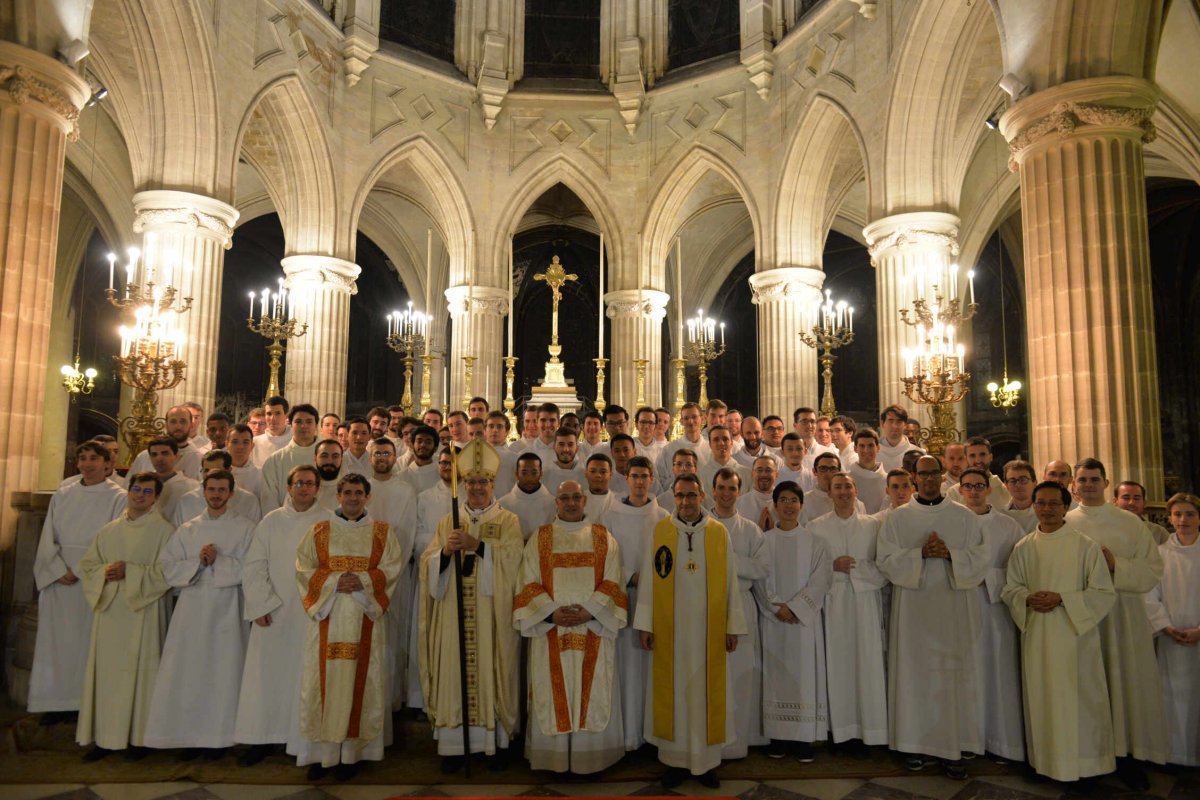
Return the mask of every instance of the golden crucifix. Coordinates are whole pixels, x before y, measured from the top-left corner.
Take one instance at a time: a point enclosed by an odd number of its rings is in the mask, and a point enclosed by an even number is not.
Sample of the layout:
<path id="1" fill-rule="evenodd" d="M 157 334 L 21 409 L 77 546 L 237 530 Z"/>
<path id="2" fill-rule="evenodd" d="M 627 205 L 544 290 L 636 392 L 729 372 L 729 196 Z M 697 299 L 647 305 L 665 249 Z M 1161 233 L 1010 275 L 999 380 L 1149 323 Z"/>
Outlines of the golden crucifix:
<path id="1" fill-rule="evenodd" d="M 551 363 L 558 364 L 561 351 L 558 335 L 558 307 L 562 296 L 560 289 L 568 281 L 578 281 L 578 274 L 568 274 L 560 263 L 559 256 L 553 255 L 551 264 L 544 273 L 538 273 L 533 276 L 535 281 L 545 281 L 552 291 L 552 334 L 551 343 L 548 349 L 551 356 Z"/>

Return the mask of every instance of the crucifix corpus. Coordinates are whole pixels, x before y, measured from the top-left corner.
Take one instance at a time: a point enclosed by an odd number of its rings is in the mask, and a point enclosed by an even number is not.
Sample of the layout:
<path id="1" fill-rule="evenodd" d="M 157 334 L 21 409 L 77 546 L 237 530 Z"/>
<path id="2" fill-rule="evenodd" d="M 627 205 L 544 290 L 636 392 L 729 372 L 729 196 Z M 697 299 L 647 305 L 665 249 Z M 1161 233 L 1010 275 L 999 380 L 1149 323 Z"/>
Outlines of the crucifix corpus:
<path id="1" fill-rule="evenodd" d="M 559 343 L 558 328 L 559 303 L 562 298 L 561 289 L 567 281 L 578 281 L 578 275 L 573 273 L 568 274 L 562 266 L 558 255 L 553 255 L 551 263 L 545 272 L 534 274 L 534 281 L 544 281 L 552 290 L 552 319 L 551 342 L 548 348 L 551 360 L 545 364 L 545 374 L 541 385 L 545 387 L 568 388 L 564 372 L 565 365 L 558 359 L 562 349 Z"/>

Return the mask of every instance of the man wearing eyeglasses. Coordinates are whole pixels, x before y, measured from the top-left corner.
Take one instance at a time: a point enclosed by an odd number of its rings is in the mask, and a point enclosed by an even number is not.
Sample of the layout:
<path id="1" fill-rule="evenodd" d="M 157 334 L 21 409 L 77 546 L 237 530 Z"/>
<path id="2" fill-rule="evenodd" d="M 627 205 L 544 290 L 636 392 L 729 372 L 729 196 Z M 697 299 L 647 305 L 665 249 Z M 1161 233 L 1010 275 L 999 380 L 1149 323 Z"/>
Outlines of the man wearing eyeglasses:
<path id="1" fill-rule="evenodd" d="M 1020 662 L 1018 632 L 1001 594 L 1006 582 L 1006 569 L 1013 547 L 1026 534 L 1017 523 L 990 503 L 991 490 L 989 473 L 983 469 L 968 467 L 961 474 L 957 485 L 966 507 L 977 516 L 984 528 L 991 550 L 990 566 L 979 589 L 981 610 L 984 691 L 980 699 L 985 705 L 985 731 L 987 751 L 1002 760 L 1020 762 L 1025 759 L 1023 721 L 1021 703 Z"/>
<path id="2" fill-rule="evenodd" d="M 968 439 L 965 445 L 965 453 L 968 467 L 982 470 L 989 476 L 990 494 L 990 502 L 999 509 L 1008 505 L 1010 497 L 1003 480 L 997 475 L 990 471 L 993 458 L 992 448 L 989 440 L 981 436 L 975 436 Z M 950 487 L 945 493 L 947 498 L 956 502 L 963 503 L 963 498 L 956 487 Z"/>
<path id="3" fill-rule="evenodd" d="M 651 652 L 645 726 L 646 740 L 658 747 L 658 759 L 669 767 L 661 783 L 666 788 L 678 787 L 690 772 L 704 787 L 715 788 L 721 784 L 714 769 L 721 763 L 722 747 L 735 736 L 734 698 L 727 656 L 738 647 L 738 637 L 748 634 L 737 579 L 737 560 L 726 528 L 703 510 L 704 491 L 696 474 L 680 474 L 672 482 L 676 513 L 656 524 L 643 552 L 640 589 L 633 627 L 638 630 L 642 648 Z"/>
<path id="4" fill-rule="evenodd" d="M 882 523 L 877 549 L 876 566 L 893 583 L 888 654 L 889 747 L 906 754 L 905 766 L 913 771 L 937 760 L 944 761 L 947 776 L 961 781 L 968 776 L 961 762 L 963 753 L 983 753 L 985 747 L 980 666 L 980 605 L 978 588 L 989 570 L 991 553 L 986 533 L 976 515 L 960 504 L 947 501 L 940 493 L 944 470 L 937 456 L 920 456 L 915 465 L 917 493 L 909 503 L 892 511 Z"/>
<path id="5" fill-rule="evenodd" d="M 1025 533 L 1030 533 L 1039 525 L 1033 506 L 1033 491 L 1037 481 L 1036 471 L 1030 462 L 1022 460 L 1013 460 L 1006 464 L 1004 470 L 1004 482 L 1011 498 L 1007 506 L 1000 506 L 1000 511 L 1015 520 Z"/>
<path id="6" fill-rule="evenodd" d="M 580 482 L 568 480 L 557 486 L 555 521 L 539 528 L 524 549 L 520 573 L 520 589 L 513 602 L 513 624 L 529 642 L 530 693 L 526 753 L 533 769 L 582 774 L 598 773 L 625 755 L 622 707 L 614 673 L 618 632 L 627 625 L 628 599 L 622 588 L 622 562 L 617 542 L 604 527 L 584 519 L 588 496 Z"/>
<path id="7" fill-rule="evenodd" d="M 299 658 L 309 623 L 296 588 L 296 548 L 314 524 L 329 517 L 329 513 L 315 502 L 321 480 L 313 465 L 299 465 L 290 470 L 287 480 L 288 497 L 283 506 L 267 514 L 256 528 L 243 565 L 243 618 L 251 623 L 235 724 L 235 741 L 252 746 L 237 760 L 241 766 L 252 766 L 268 755 L 274 745 L 289 741 L 299 696 L 297 690 L 302 664 Z M 294 741 L 288 753 L 296 755 Z"/>
<path id="8" fill-rule="evenodd" d="M 640 408 L 635 412 L 636 438 L 635 442 L 636 454 L 650 459 L 652 463 L 656 461 L 666 443 L 657 440 L 657 416 L 652 407 L 645 406 Z"/>
<path id="9" fill-rule="evenodd" d="M 834 502 L 830 495 L 832 477 L 843 471 L 839 456 L 834 453 L 825 452 L 817 455 L 814 461 L 813 471 L 815 479 L 815 487 L 805 492 L 803 509 L 799 520 L 801 525 L 807 526 L 820 517 L 834 511 Z M 865 504 L 856 499 L 854 505 L 856 513 L 866 514 Z"/>

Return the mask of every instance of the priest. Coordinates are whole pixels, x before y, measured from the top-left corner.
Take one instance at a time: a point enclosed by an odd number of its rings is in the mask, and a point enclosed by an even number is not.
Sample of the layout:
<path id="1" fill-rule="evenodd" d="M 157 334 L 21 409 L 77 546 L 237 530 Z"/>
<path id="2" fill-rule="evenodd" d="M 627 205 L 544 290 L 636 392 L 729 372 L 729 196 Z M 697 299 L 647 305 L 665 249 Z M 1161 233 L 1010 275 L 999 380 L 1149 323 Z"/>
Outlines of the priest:
<path id="1" fill-rule="evenodd" d="M 284 506 L 269 513 L 256 527 L 243 566 L 243 619 L 251 624 L 235 725 L 235 741 L 252 745 L 238 760 L 243 767 L 260 762 L 274 745 L 298 739 L 297 725 L 301 662 L 299 658 L 309 622 L 294 588 L 297 546 L 314 524 L 330 515 L 315 502 L 321 478 L 313 465 L 299 465 L 291 469 L 287 479 L 288 497 Z M 296 755 L 294 743 L 289 752 Z"/>
<path id="2" fill-rule="evenodd" d="M 703 511 L 704 491 L 695 474 L 676 476 L 673 485 L 676 514 L 657 523 L 644 549 L 640 574 L 648 578 L 638 597 L 634 626 L 639 632 L 643 649 L 650 651 L 650 679 L 646 699 L 645 739 L 658 748 L 658 759 L 669 767 L 661 783 L 666 788 L 678 787 L 690 772 L 708 789 L 721 785 L 715 770 L 721 760 L 721 749 L 735 738 L 733 705 L 738 700 L 733 694 L 727 656 L 738 647 L 738 637 L 748 634 L 737 583 L 736 562 L 725 527 Z"/>
<path id="3" fill-rule="evenodd" d="M 518 518 L 498 504 L 493 495 L 493 480 L 500 461 L 494 449 L 483 440 L 473 440 L 457 456 L 457 472 L 466 490 L 457 528 L 452 513 L 442 518 L 420 561 L 419 661 L 422 687 L 443 770 L 448 774 L 462 769 L 466 737 L 471 751 L 487 753 L 492 768 L 506 767 L 509 741 L 516 731 L 518 718 L 518 635 L 513 626 L 512 605 L 518 580 L 523 544 Z M 475 691 L 471 708 L 464 710 L 461 703 L 459 616 L 462 612 L 466 631 L 469 689 Z M 455 551 L 462 554 L 462 610 L 455 587 Z M 465 737 L 462 725 L 469 726 Z"/>
<path id="4" fill-rule="evenodd" d="M 338 509 L 327 519 L 316 522 L 301 541 L 296 552 L 295 579 L 309 621 L 303 648 L 299 703 L 301 741 L 297 745 L 297 765 L 310 765 L 308 780 L 318 780 L 335 768 L 338 780 L 347 780 L 358 774 L 363 760 L 381 760 L 391 718 L 386 658 L 388 627 L 384 618 L 390 609 L 390 599 L 404 563 L 397 540 L 386 521 L 371 519 L 366 509 L 372 486 L 364 476 L 351 472 L 337 481 Z"/>
<path id="5" fill-rule="evenodd" d="M 95 744 L 83 759 L 94 762 L 116 750 L 128 749 L 127 758 L 134 760 L 143 757 L 148 709 L 159 666 L 161 645 L 167 626 L 166 594 L 170 589 L 157 559 L 175 529 L 154 509 L 161 483 L 152 471 L 131 475 L 126 511 L 101 529 L 79 563 L 82 590 L 93 612 L 76 741 L 81 745 Z"/>
<path id="6" fill-rule="evenodd" d="M 1116 600 L 1101 547 L 1063 521 L 1072 496 L 1060 483 L 1047 481 L 1035 486 L 1033 504 L 1039 522 L 1033 533 L 1019 541 L 1010 555 L 1002 597 L 1021 633 L 1022 673 L 1025 727 L 1029 763 L 1037 773 L 1062 782 L 1110 773 L 1114 768 L 1112 719 L 1098 627 Z"/>
<path id="7" fill-rule="evenodd" d="M 625 753 L 621 713 L 619 673 L 615 663 L 615 639 L 627 622 L 628 599 L 621 587 L 621 558 L 616 540 L 602 526 L 584 519 L 587 496 L 579 482 L 566 480 L 557 488 L 555 521 L 539 529 L 525 546 L 521 568 L 521 589 L 513 601 L 513 624 L 530 642 L 529 667 L 531 685 L 535 690 L 528 692 L 529 714 L 526 753 L 533 769 L 580 774 L 596 773 L 617 762 Z"/>

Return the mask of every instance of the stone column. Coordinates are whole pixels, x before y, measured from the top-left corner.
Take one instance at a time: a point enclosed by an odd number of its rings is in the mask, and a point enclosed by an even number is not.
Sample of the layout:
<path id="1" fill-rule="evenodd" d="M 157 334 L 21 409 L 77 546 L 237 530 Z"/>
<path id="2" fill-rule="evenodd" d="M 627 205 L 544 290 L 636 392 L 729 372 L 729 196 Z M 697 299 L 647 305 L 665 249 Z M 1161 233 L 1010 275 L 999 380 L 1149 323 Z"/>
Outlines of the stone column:
<path id="1" fill-rule="evenodd" d="M 825 276 L 822 270 L 809 267 L 781 267 L 756 273 L 749 278 L 753 303 L 758 307 L 757 326 L 759 349 L 759 415 L 778 414 L 790 423 L 791 415 L 795 408 L 802 405 L 816 407 L 818 403 L 817 366 L 816 351 L 800 341 L 799 333 L 812 325 L 813 310 L 822 299 L 821 290 Z"/>
<path id="2" fill-rule="evenodd" d="M 67 138 L 77 139 L 79 113 L 90 94 L 86 83 L 69 68 L 49 57 L 8 41 L 0 41 L 0 312 L 0 485 L 4 489 L 0 504 L 0 551 L 12 544 L 16 516 L 9 504 L 11 492 L 36 490 L 52 304 L 55 258 Z"/>
<path id="3" fill-rule="evenodd" d="M 606 316 L 612 320 L 606 402 L 624 406 L 631 416 L 636 410 L 637 386 L 635 359 L 648 359 L 645 392 L 647 403 L 655 408 L 663 405 L 662 366 L 664 357 L 670 357 L 662 352 L 662 325 L 669 297 L 667 293 L 655 290 L 614 290 L 605 294 Z"/>
<path id="4" fill-rule="evenodd" d="M 358 292 L 355 281 L 361 271 L 359 266 L 346 260 L 324 255 L 294 255 L 282 259 L 286 290 L 295 298 L 294 318 L 308 325 L 306 335 L 288 340 L 285 358 L 285 394 L 291 403 L 311 403 L 322 413 L 331 412 L 344 416 L 347 376 L 350 298 Z"/>
<path id="5" fill-rule="evenodd" d="M 183 191 L 155 190 L 136 193 L 133 199 L 135 217 L 133 232 L 142 234 L 143 273 L 140 279 L 145 282 L 147 269 L 154 268 L 154 281 L 161 286 L 174 285 L 182 296 L 194 298 L 191 310 L 179 317 L 185 334 L 184 359 L 188 364 L 184 381 L 175 388 L 159 394 L 160 413 L 184 401 L 197 401 L 209 414 L 214 405 L 224 251 L 230 248 L 232 234 L 239 212 L 230 205 L 205 196 Z"/>
<path id="6" fill-rule="evenodd" d="M 1162 499 L 1163 483 L 1155 338 L 1148 240 L 1143 145 L 1156 136 L 1151 120 L 1160 93 L 1152 83 L 1132 77 L 1116 76 L 1073 81 L 1041 91 L 1019 101 L 1000 120 L 1012 153 L 1010 168 L 1020 171 L 1029 359 L 1028 394 L 1032 433 L 1032 456 L 1036 464 L 1059 458 L 1072 462 L 1094 455 L 1106 463 L 1110 480 L 1135 479 L 1145 484 L 1151 499 Z"/>
<path id="7" fill-rule="evenodd" d="M 911 306 L 914 296 L 914 276 L 922 270 L 943 270 L 956 261 L 959 254 L 958 235 L 959 218 L 952 214 L 930 211 L 897 214 L 877 220 L 864 227 L 872 264 L 876 269 L 879 384 L 879 409 L 898 402 L 914 412 L 921 410 L 904 397 L 902 378 L 906 368 L 903 359 L 904 349 L 915 349 L 918 344 L 918 333 L 915 327 L 907 325 L 901 320 L 899 310 Z"/>
<path id="8" fill-rule="evenodd" d="M 462 357 L 469 355 L 476 357 L 473 369 L 472 394 L 486 398 L 492 408 L 502 408 L 505 393 L 503 356 L 505 336 L 504 320 L 508 307 L 507 290 L 495 287 L 459 285 L 448 288 L 445 293 L 452 322 L 452 334 L 447 364 L 450 380 L 449 410 L 465 409 L 465 364 Z"/>

